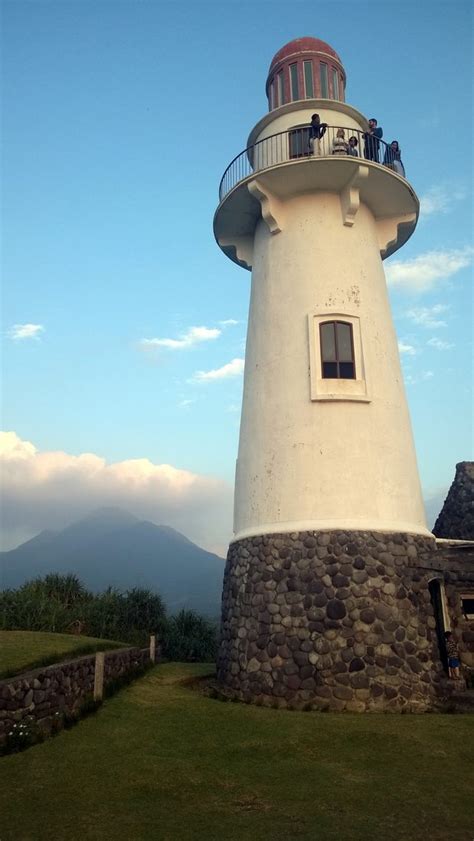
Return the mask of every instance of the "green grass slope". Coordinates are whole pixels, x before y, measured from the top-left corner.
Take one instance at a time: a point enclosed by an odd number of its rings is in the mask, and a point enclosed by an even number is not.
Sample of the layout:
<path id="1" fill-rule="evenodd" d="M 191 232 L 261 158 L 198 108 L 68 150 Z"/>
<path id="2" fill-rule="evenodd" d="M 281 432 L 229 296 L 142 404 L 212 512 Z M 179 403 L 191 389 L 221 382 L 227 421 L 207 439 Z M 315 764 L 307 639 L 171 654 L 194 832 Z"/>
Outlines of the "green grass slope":
<path id="1" fill-rule="evenodd" d="M 188 687 L 183 680 L 208 670 L 205 665 L 161 665 L 104 704 L 97 714 L 81 722 L 77 727 L 25 752 L 5 757 L 0 764 L 1 785 L 2 841 L 163 841 L 294 841 L 460 841 L 471 841 L 474 818 L 471 753 L 474 718 L 460 715 L 366 715 L 289 712 L 215 701 Z"/>
<path id="2" fill-rule="evenodd" d="M 78 636 L 45 632 L 17 631 L 0 631 L 0 680 L 19 673 L 74 657 L 78 657 L 99 650 L 105 650 L 126 646 L 124 643 L 84 636 Z"/>

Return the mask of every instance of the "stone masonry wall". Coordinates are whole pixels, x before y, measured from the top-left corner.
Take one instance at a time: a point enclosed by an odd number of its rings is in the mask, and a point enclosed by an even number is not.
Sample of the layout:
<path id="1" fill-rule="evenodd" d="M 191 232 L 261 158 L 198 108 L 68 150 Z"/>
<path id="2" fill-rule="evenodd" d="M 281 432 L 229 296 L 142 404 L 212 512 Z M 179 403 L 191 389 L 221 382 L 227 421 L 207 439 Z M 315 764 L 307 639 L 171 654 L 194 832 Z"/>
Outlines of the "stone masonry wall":
<path id="1" fill-rule="evenodd" d="M 474 540 L 474 462 L 461 462 L 456 465 L 456 474 L 441 511 L 437 519 L 433 532 L 438 537 L 443 538 L 467 540 Z"/>
<path id="2" fill-rule="evenodd" d="M 10 730 L 12 725 L 30 717 L 47 725 L 56 713 L 76 713 L 86 699 L 92 697 L 94 685 L 95 655 L 91 655 L 37 669 L 0 682 L 0 739 Z M 129 648 L 105 652 L 104 677 L 104 687 L 135 668 L 149 661 L 149 649 Z"/>
<path id="3" fill-rule="evenodd" d="M 428 584 L 433 573 L 419 569 L 434 550 L 434 540 L 413 535 L 339 531 L 265 535 L 238 541 L 230 546 L 224 580 L 221 638 L 218 660 L 218 680 L 227 692 L 240 699 L 266 704 L 301 707 L 308 704 L 335 710 L 426 710 L 436 705 L 437 687 L 443 679 Z"/>

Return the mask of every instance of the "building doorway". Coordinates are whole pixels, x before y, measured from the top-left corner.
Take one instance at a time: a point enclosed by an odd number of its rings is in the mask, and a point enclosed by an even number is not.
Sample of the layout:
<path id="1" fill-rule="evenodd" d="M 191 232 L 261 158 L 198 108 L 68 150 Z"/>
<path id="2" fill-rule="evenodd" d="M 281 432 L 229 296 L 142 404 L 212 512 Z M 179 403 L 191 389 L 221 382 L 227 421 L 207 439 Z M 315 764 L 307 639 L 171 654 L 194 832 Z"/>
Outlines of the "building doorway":
<path id="1" fill-rule="evenodd" d="M 444 670 L 448 672 L 448 662 L 445 637 L 444 636 L 445 631 L 450 630 L 450 625 L 446 609 L 444 589 L 444 582 L 436 577 L 429 582 L 429 589 L 436 625 L 436 631 L 439 651 Z"/>

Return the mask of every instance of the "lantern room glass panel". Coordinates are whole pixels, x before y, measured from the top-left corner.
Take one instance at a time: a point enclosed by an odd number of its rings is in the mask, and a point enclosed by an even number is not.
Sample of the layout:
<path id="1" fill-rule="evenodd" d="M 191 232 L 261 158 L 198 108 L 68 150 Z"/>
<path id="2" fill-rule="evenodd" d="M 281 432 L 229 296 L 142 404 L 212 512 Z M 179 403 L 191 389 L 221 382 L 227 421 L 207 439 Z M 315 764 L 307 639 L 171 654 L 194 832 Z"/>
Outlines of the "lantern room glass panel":
<path id="1" fill-rule="evenodd" d="M 312 61 L 304 61 L 304 72 L 305 94 L 305 98 L 314 98 L 313 70 Z"/>
<path id="2" fill-rule="evenodd" d="M 328 84 L 328 68 L 326 63 L 320 63 L 320 72 L 321 94 L 321 98 L 328 98 L 329 93 Z"/>
<path id="3" fill-rule="evenodd" d="M 277 74 L 278 96 L 278 105 L 282 105 L 285 104 L 285 100 L 284 81 L 283 71 L 281 71 Z"/>
<path id="4" fill-rule="evenodd" d="M 294 64 L 290 65 L 290 78 L 291 98 L 293 102 L 299 99 L 298 71 L 298 66 L 295 62 Z"/>

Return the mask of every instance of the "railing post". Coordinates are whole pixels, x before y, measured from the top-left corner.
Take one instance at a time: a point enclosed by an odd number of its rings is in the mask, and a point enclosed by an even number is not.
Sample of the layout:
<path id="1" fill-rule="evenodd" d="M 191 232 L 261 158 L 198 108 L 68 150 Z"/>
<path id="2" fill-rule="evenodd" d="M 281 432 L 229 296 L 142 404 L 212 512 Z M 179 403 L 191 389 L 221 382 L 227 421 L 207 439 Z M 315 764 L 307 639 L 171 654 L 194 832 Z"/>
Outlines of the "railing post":
<path id="1" fill-rule="evenodd" d="M 156 635 L 151 633 L 150 638 L 149 648 L 150 654 L 150 661 L 153 663 L 157 662 L 156 661 Z"/>
<path id="2" fill-rule="evenodd" d="M 95 660 L 94 685 L 94 695 L 93 693 L 94 700 L 103 700 L 104 679 L 105 652 L 97 652 Z"/>

